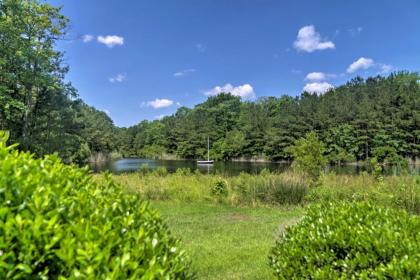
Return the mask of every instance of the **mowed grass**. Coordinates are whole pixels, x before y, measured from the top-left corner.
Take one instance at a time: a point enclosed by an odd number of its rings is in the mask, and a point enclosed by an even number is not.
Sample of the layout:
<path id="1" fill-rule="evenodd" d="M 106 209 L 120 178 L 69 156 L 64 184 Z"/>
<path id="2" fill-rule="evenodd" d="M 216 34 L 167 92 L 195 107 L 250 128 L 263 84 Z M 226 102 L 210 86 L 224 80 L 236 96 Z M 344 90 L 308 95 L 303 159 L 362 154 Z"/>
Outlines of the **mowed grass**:
<path id="1" fill-rule="evenodd" d="M 187 251 L 191 259 L 193 270 L 197 273 L 198 279 L 273 279 L 272 273 L 268 265 L 268 255 L 270 250 L 274 245 L 276 239 L 285 226 L 296 223 L 303 213 L 302 208 L 250 208 L 236 207 L 219 204 L 187 203 L 183 202 L 153 201 L 152 206 L 159 210 L 174 236 L 181 239 L 183 248 Z"/>

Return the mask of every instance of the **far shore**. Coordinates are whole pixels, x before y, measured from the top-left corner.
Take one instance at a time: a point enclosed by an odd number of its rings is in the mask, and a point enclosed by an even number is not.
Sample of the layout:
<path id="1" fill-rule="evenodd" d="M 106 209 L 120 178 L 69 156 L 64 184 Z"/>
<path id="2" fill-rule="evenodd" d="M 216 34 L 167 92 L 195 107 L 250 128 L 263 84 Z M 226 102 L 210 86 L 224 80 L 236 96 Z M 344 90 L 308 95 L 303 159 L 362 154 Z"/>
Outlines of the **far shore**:
<path id="1" fill-rule="evenodd" d="M 159 160 L 167 160 L 186 161 L 190 161 L 201 160 L 199 159 L 195 159 L 181 158 L 175 155 L 171 154 L 167 154 L 160 156 L 152 158 L 151 157 L 133 156 L 124 157 L 120 154 L 119 157 L 115 157 L 99 153 L 99 156 L 93 157 L 93 161 L 89 160 L 89 162 L 94 163 L 106 162 L 110 160 L 133 159 Z M 289 160 L 270 160 L 266 158 L 262 157 L 249 157 L 251 158 L 243 157 L 238 158 L 233 158 L 229 160 L 216 160 L 216 162 L 229 162 L 252 163 L 265 163 L 286 164 L 290 164 L 293 162 Z M 353 162 L 343 162 L 339 165 L 344 166 L 365 166 L 367 162 L 361 161 L 355 161 Z M 414 159 L 408 159 L 409 165 L 414 166 L 420 165 L 420 158 Z"/>

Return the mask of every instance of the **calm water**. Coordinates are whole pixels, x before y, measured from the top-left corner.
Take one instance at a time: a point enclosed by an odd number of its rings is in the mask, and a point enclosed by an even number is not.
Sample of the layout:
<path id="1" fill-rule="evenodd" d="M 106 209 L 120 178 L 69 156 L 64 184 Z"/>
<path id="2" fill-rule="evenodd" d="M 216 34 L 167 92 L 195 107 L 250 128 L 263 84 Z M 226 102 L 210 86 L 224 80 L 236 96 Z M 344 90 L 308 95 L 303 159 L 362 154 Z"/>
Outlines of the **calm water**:
<path id="1" fill-rule="evenodd" d="M 143 165 L 147 164 L 150 169 L 155 169 L 159 167 L 165 167 L 170 172 L 174 172 L 179 168 L 187 168 L 193 171 L 198 170 L 204 173 L 213 173 L 231 175 L 236 175 L 242 172 L 257 174 L 263 169 L 267 169 L 273 172 L 282 172 L 289 168 L 289 164 L 285 163 L 271 163 L 237 162 L 215 162 L 214 165 L 197 165 L 196 161 L 180 160 L 152 160 L 136 158 L 129 158 L 98 164 L 91 165 L 92 170 L 96 172 L 107 171 L 114 173 L 135 172 Z M 348 165 L 340 167 L 334 166 L 329 167 L 329 170 L 336 172 L 338 174 L 357 174 L 365 170 L 364 166 Z M 411 167 L 413 173 L 419 174 L 420 166 Z M 389 169 L 384 173 L 391 174 L 396 171 Z"/>

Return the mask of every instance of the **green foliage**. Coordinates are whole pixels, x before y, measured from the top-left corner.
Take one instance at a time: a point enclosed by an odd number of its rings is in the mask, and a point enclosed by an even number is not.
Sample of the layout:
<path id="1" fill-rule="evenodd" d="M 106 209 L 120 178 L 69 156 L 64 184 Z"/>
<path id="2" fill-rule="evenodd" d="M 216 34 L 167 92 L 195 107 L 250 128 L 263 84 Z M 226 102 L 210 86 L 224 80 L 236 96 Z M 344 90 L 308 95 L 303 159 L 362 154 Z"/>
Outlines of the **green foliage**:
<path id="1" fill-rule="evenodd" d="M 311 206 L 302 220 L 296 225 L 287 229 L 269 255 L 270 265 L 278 279 L 396 279 L 415 279 L 420 274 L 420 269 L 418 265 L 420 261 L 420 218 L 416 216 L 410 216 L 406 212 L 374 206 L 368 203 L 334 204 Z"/>
<path id="2" fill-rule="evenodd" d="M 408 168 L 408 164 L 407 160 L 400 155 L 398 155 L 397 150 L 394 148 L 389 146 L 385 146 L 383 147 L 378 147 L 374 149 L 373 150 L 373 155 L 377 160 L 380 164 L 388 165 L 401 168 Z"/>
<path id="3" fill-rule="evenodd" d="M 326 152 L 328 161 L 339 165 L 345 162 L 349 162 L 357 160 L 355 156 L 358 152 L 357 142 L 354 130 L 352 126 L 346 124 L 344 125 L 339 125 L 338 127 L 334 127 L 327 131 L 325 139 L 326 147 Z"/>
<path id="4" fill-rule="evenodd" d="M 144 163 L 143 164 L 142 163 L 138 169 L 138 173 L 144 175 L 150 172 L 151 170 L 150 166 L 148 165 L 150 164 Z"/>
<path id="5" fill-rule="evenodd" d="M 153 210 L 135 194 L 127 194 L 106 174 L 101 184 L 96 183 L 90 176 L 88 170 L 62 164 L 56 156 L 48 156 L 42 159 L 34 159 L 33 154 L 19 152 L 5 145 L 6 133 L 0 133 L 0 279 L 138 279 L 142 276 L 146 279 L 183 279 L 191 277 L 188 268 L 189 264 L 177 241 L 172 238 L 166 226 L 161 220 L 158 214 Z"/>
<path id="6" fill-rule="evenodd" d="M 292 166 L 297 170 L 303 172 L 308 175 L 311 179 L 316 180 L 321 174 L 325 167 L 327 161 L 324 156 L 325 148 L 324 144 L 319 140 L 315 132 L 311 132 L 306 134 L 305 138 L 301 138 L 295 142 L 294 146 L 288 148 L 293 156 L 294 161 Z"/>
<path id="7" fill-rule="evenodd" d="M 0 2 L 0 129 L 11 130 L 10 142 L 15 143 L 20 143 L 19 148 L 23 150 L 30 150 L 38 156 L 56 153 L 66 162 L 85 163 L 92 153 L 109 153 L 114 150 L 118 134 L 117 130 L 112 121 L 105 113 L 88 106 L 78 99 L 76 91 L 71 84 L 65 81 L 65 76 L 69 69 L 63 61 L 63 53 L 56 49 L 57 42 L 65 36 L 69 20 L 61 14 L 61 10 L 42 1 L 34 0 L 5 0 Z"/>
<path id="8" fill-rule="evenodd" d="M 155 174 L 157 176 L 162 176 L 160 177 L 168 175 L 168 170 L 164 167 L 159 167 L 153 170 L 153 174 Z"/>
<path id="9" fill-rule="evenodd" d="M 144 122 L 129 129 L 131 134 L 128 142 L 133 144 L 131 150 L 134 154 L 142 148 L 153 143 L 145 140 L 156 138 L 169 154 L 175 154 L 182 158 L 204 158 L 206 151 L 206 136 L 208 135 L 212 144 L 212 154 L 216 159 L 227 160 L 234 158 L 267 158 L 271 160 L 291 160 L 290 148 L 295 142 L 308 132 L 317 130 L 319 138 L 325 143 L 325 156 L 329 162 L 339 164 L 351 161 L 363 161 L 371 157 L 375 149 L 382 147 L 393 147 L 398 155 L 403 158 L 414 158 L 420 156 L 420 145 L 418 124 L 420 120 L 420 86 L 418 73 L 398 72 L 385 77 L 377 76 L 365 80 L 359 77 L 322 95 L 303 93 L 297 97 L 283 96 L 279 98 L 271 97 L 260 98 L 254 102 L 241 102 L 239 98 L 226 93 L 211 97 L 206 101 L 190 109 L 181 106 L 174 115 L 166 117 L 160 121 Z M 156 122 L 161 123 L 161 129 L 153 129 L 158 126 Z M 149 135 L 154 133 L 155 137 Z"/>
<path id="10" fill-rule="evenodd" d="M 153 145 L 148 145 L 143 147 L 139 152 L 139 156 L 150 159 L 158 159 L 162 158 L 165 153 L 166 152 L 164 147 L 158 145 L 152 144 Z"/>
<path id="11" fill-rule="evenodd" d="M 219 180 L 213 185 L 212 190 L 212 194 L 216 196 L 226 196 L 228 193 L 227 185 L 225 181 L 223 180 Z"/>
<path id="12" fill-rule="evenodd" d="M 357 176 L 328 174 L 322 177 L 318 187 L 310 189 L 304 200 L 307 203 L 321 203 L 326 201 L 369 202 L 377 205 L 402 209 L 415 214 L 420 214 L 420 177 L 411 175 L 387 176 L 376 176 L 365 173 Z"/>
<path id="13" fill-rule="evenodd" d="M 131 190 L 140 193 L 142 197 L 153 200 L 168 200 L 188 202 L 214 202 L 235 205 L 243 205 L 247 206 L 264 205 L 276 206 L 287 205 L 299 205 L 305 203 L 305 197 L 308 191 L 309 182 L 295 173 L 285 173 L 279 174 L 267 173 L 263 176 L 259 175 L 252 175 L 244 173 L 238 176 L 224 177 L 217 175 L 203 174 L 199 172 L 193 173 L 188 169 L 179 169 L 174 173 L 170 173 L 163 176 L 155 171 L 151 172 L 146 172 L 141 176 L 134 174 L 125 174 L 115 175 L 114 177 L 117 182 Z"/>

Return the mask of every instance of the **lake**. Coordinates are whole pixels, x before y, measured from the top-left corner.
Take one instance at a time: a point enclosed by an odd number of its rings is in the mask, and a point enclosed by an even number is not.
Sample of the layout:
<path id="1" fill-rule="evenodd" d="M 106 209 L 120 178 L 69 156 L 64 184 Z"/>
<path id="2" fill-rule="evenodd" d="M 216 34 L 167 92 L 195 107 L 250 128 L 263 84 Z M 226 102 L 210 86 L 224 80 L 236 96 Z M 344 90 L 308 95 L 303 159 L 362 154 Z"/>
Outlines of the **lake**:
<path id="1" fill-rule="evenodd" d="M 170 172 L 174 172 L 180 168 L 187 168 L 193 171 L 198 170 L 203 173 L 234 175 L 244 172 L 252 174 L 257 174 L 266 168 L 272 172 L 282 172 L 286 170 L 291 166 L 287 163 L 261 162 L 216 162 L 212 165 L 197 165 L 196 161 L 186 160 L 155 160 L 136 158 L 127 158 L 118 160 L 106 162 L 98 164 L 91 164 L 91 169 L 95 172 L 109 171 L 112 173 L 136 172 L 142 165 L 146 165 L 151 169 L 155 169 L 159 167 L 164 167 Z M 339 174 L 357 174 L 367 169 L 363 166 L 353 165 L 346 165 L 341 167 L 335 166 L 330 166 L 329 170 Z M 411 166 L 412 173 L 419 174 L 420 166 Z M 391 168 L 387 168 L 385 174 L 391 174 L 395 172 Z"/>

